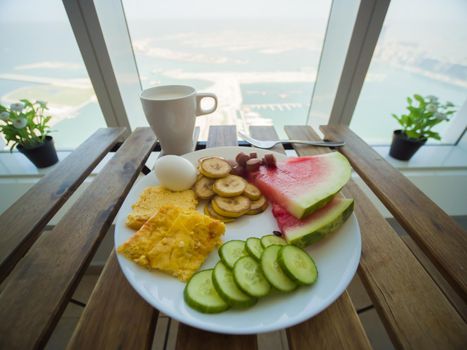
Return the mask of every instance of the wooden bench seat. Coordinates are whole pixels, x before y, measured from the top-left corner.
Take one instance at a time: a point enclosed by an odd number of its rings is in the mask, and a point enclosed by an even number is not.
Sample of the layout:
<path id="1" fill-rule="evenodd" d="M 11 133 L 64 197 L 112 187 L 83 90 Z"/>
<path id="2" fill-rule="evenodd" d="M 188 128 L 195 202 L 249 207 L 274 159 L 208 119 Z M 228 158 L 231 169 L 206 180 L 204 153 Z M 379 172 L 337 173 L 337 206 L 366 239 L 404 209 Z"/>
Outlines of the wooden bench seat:
<path id="1" fill-rule="evenodd" d="M 0 284 L 18 261 L 27 251 L 53 216 L 108 152 L 124 134 L 125 128 L 107 128 L 98 130 L 92 135 L 72 153 L 58 164 L 55 168 L 46 175 L 0 216 Z"/>
<path id="2" fill-rule="evenodd" d="M 23 258 L 16 254 L 0 298 L 0 348 L 12 349 L 39 348 L 45 345 L 49 336 L 88 264 L 155 144 L 155 138 L 150 128 L 139 128 L 133 133 L 52 231 L 24 245 L 22 249 L 29 250 Z M 465 322 L 413 254 L 352 179 L 342 190 L 343 195 L 355 199 L 355 213 L 359 222 L 362 238 L 362 254 L 358 272 L 395 346 L 399 348 L 465 348 L 467 337 L 467 327 Z M 136 293 L 126 280 L 118 265 L 116 254 L 112 252 L 88 302 L 67 348 L 149 349 L 153 342 L 158 313 Z M 333 304 L 314 317 L 286 330 L 289 349 L 369 349 L 371 345 L 348 294 L 344 292 Z M 203 331 L 180 323 L 175 346 L 178 349 L 234 349 L 245 350 L 258 348 L 257 335 L 227 335 Z M 236 128 L 232 126 L 210 127 L 207 147 L 237 145 Z M 350 140 L 340 151 L 347 155 L 357 172 L 367 172 L 362 164 L 368 145 Z M 404 205 L 393 200 L 393 192 L 380 184 L 379 175 L 368 170 L 372 187 L 385 189 L 380 197 L 384 204 Z M 34 232 L 65 200 L 59 199 L 48 206 L 41 207 L 41 215 L 35 214 L 39 225 L 31 224 L 28 232 Z M 319 137 L 310 127 L 291 126 L 286 128 L 289 137 L 315 140 Z M 271 140 L 278 137 L 272 126 L 250 127 L 252 137 Z M 97 147 L 91 163 L 95 163 L 117 138 L 118 132 Z M 331 151 L 325 148 L 295 145 L 297 155 L 311 155 Z M 85 166 L 81 165 L 82 175 L 76 176 L 64 192 L 68 197 L 89 172 Z M 430 257 L 435 261 L 449 252 L 449 244 Z M 416 224 L 411 227 L 425 242 L 422 247 L 429 245 Z M 451 262 L 443 262 L 441 272 L 452 269 Z M 57 186 L 46 183 L 44 188 L 55 193 Z M 455 265 L 451 281 L 459 277 Z M 275 146 L 274 151 L 284 153 L 283 146 Z M 443 224 L 450 218 L 443 218 Z"/>
<path id="3" fill-rule="evenodd" d="M 123 201 L 156 142 L 154 135 L 149 128 L 136 129 L 97 176 L 82 195 L 74 204 L 52 231 L 40 237 L 26 254 L 18 263 L 10 274 L 6 285 L 0 296 L 0 349 L 29 349 L 43 346 L 46 342 L 102 238 L 109 228 Z"/>
<path id="4" fill-rule="evenodd" d="M 465 323 L 415 257 L 352 179 L 343 189 L 343 194 L 355 199 L 355 212 L 357 216 L 362 236 L 362 253 L 358 273 L 367 290 L 395 345 L 404 348 L 457 348 L 465 344 L 467 337 L 467 327 Z M 285 127 L 289 137 L 295 139 L 302 139 L 319 140 L 318 136 L 310 127 L 296 126 Z M 299 155 L 315 154 L 329 151 L 322 148 L 302 146 L 297 145 L 295 149 Z M 338 150 L 345 154 L 345 149 L 352 146 L 347 144 Z"/>

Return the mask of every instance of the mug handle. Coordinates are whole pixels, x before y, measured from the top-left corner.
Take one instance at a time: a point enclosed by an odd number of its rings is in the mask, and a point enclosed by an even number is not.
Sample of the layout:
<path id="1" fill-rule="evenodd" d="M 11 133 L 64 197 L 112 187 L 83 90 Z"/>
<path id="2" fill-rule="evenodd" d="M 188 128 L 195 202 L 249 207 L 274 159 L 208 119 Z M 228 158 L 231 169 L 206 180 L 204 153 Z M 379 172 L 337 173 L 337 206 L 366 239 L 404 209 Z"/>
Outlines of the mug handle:
<path id="1" fill-rule="evenodd" d="M 217 96 L 215 94 L 211 93 L 197 93 L 196 96 L 196 115 L 199 116 L 212 113 L 216 110 L 218 102 L 217 100 Z M 209 98 L 209 97 L 213 99 L 214 101 L 214 105 L 212 108 L 205 110 L 201 108 L 201 100 L 204 98 Z"/>

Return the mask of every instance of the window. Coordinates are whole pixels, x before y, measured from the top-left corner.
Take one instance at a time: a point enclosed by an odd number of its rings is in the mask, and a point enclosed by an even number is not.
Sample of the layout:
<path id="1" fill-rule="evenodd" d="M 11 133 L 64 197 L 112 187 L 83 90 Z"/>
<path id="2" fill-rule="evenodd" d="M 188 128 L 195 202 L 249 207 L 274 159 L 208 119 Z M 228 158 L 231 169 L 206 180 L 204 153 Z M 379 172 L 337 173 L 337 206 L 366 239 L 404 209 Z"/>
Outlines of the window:
<path id="1" fill-rule="evenodd" d="M 197 122 L 201 129 L 200 139 L 207 139 L 208 124 L 236 124 L 239 129 L 245 129 L 250 125 L 275 125 L 278 132 L 283 132 L 283 124 L 305 124 L 325 32 L 331 1 L 310 2 L 305 0 L 290 2 L 282 0 L 240 1 L 222 3 L 212 0 L 198 2 L 178 0 L 170 1 L 134 1 L 124 0 L 123 3 L 143 88 L 164 84 L 182 84 L 194 86 L 197 90 L 213 92 L 218 96 L 219 102 L 218 110 L 213 114 L 198 118 Z M 147 124 L 144 119 L 130 116 L 132 127 Z"/>
<path id="2" fill-rule="evenodd" d="M 434 95 L 444 102 L 449 101 L 453 102 L 459 111 L 467 101 L 467 25 L 467 2 L 460 0 L 436 1 L 415 0 L 411 1 L 392 0 L 385 21 L 371 64 L 350 125 L 353 130 L 368 142 L 374 144 L 390 144 L 393 129 L 398 129 L 398 123 L 391 117 L 392 113 L 399 115 L 405 112 L 406 97 L 417 93 L 423 95 Z M 443 143 L 454 143 L 465 127 L 457 126 L 455 136 L 449 128 L 460 124 L 451 122 L 438 125 L 437 131 L 441 133 Z M 458 113 L 454 118 L 466 118 Z"/>
<path id="3" fill-rule="evenodd" d="M 56 148 L 73 148 L 79 145 L 98 128 L 106 126 L 89 79 L 61 0 L 25 1 L 3 0 L 0 3 L 0 33 L 2 33 L 2 41 L 0 51 L 0 103 L 9 104 L 23 98 L 48 101 L 49 113 L 53 116 L 51 122 Z M 6 149 L 0 137 L 0 149 Z"/>

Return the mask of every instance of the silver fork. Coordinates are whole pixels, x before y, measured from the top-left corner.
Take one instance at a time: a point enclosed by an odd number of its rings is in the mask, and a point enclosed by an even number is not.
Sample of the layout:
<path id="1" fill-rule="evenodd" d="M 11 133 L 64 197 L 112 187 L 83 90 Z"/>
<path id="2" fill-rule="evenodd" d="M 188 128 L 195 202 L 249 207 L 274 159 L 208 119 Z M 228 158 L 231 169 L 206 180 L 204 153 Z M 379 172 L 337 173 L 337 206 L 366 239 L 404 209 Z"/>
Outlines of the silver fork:
<path id="1" fill-rule="evenodd" d="M 288 143 L 292 143 L 303 144 L 322 147 L 338 147 L 342 146 L 346 143 L 342 141 L 330 142 L 332 141 L 317 141 L 295 140 L 287 140 L 265 141 L 259 140 L 252 138 L 244 133 L 238 130 L 240 137 L 252 145 L 256 147 L 265 149 L 269 149 L 273 147 L 278 144 Z"/>

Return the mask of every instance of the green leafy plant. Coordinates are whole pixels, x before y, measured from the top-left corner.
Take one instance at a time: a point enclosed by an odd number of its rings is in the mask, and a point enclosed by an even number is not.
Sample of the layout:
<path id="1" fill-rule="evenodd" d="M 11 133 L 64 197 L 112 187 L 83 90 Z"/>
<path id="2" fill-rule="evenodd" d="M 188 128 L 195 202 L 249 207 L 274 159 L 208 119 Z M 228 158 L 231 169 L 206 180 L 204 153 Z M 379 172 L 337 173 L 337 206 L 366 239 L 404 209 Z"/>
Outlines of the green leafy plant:
<path id="1" fill-rule="evenodd" d="M 408 106 L 407 109 L 409 113 L 399 116 L 392 114 L 393 117 L 398 121 L 402 128 L 403 133 L 408 137 L 412 139 L 425 139 L 432 138 L 437 140 L 441 140 L 439 133 L 432 131 L 433 127 L 444 121 L 449 121 L 450 116 L 455 113 L 454 104 L 450 102 L 440 103 L 437 97 L 431 96 L 423 97 L 417 94 L 412 97 L 407 97 Z"/>
<path id="2" fill-rule="evenodd" d="M 52 116 L 46 115 L 47 106 L 46 102 L 40 101 L 32 102 L 24 98 L 20 102 L 14 103 L 7 107 L 0 104 L 0 131 L 4 136 L 11 150 L 16 146 L 20 145 L 26 149 L 31 149 L 43 143 L 46 137 L 51 130 L 48 124 Z"/>

